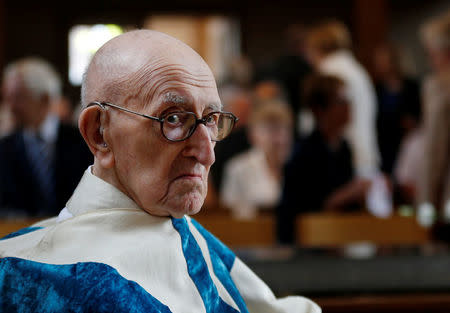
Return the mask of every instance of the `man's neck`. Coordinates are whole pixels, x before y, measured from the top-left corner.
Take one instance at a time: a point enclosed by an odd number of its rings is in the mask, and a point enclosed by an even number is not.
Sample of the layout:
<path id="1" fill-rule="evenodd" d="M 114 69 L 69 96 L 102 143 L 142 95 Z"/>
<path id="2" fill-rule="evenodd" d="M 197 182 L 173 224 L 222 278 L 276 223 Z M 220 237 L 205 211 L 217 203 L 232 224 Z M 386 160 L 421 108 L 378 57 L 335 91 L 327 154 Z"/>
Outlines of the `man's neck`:
<path id="1" fill-rule="evenodd" d="M 126 195 L 128 196 L 128 194 L 124 187 L 120 184 L 119 179 L 118 179 L 114 169 L 106 169 L 102 167 L 99 163 L 99 160 L 94 157 L 94 164 L 91 169 L 92 169 L 92 174 L 97 177 L 108 183 L 116 188 Z"/>

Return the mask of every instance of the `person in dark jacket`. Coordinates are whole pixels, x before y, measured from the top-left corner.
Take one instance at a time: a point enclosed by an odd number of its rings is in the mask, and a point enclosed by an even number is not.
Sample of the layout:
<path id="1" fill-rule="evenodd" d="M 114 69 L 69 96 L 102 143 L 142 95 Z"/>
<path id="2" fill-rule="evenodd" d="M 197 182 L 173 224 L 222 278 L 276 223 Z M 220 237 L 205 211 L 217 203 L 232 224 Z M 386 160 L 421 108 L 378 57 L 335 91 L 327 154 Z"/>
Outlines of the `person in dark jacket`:
<path id="1" fill-rule="evenodd" d="M 284 186 L 281 201 L 277 210 L 278 238 L 281 243 L 290 243 L 294 242 L 295 219 L 298 214 L 309 212 L 338 211 L 347 210 L 363 203 L 365 199 L 365 195 L 370 184 L 368 180 L 361 178 L 355 178 L 355 172 L 352 164 L 352 154 L 349 145 L 343 136 L 345 128 L 350 119 L 350 111 L 349 102 L 345 93 L 344 82 L 337 77 L 326 75 L 314 75 L 305 82 L 304 103 L 310 107 L 315 119 L 316 125 L 314 131 L 298 144 L 291 159 L 286 166 Z"/>
<path id="2" fill-rule="evenodd" d="M 7 66 L 4 73 L 2 90 L 5 105 L 9 106 L 15 118 L 17 129 L 7 136 L 0 140 L 0 216 L 50 216 L 55 214 L 63 208 L 75 188 L 85 169 L 94 160 L 78 131 L 75 127 L 63 124 L 50 110 L 51 103 L 58 100 L 61 96 L 61 82 L 56 72 L 46 61 L 35 58 L 26 58 L 17 61 Z"/>

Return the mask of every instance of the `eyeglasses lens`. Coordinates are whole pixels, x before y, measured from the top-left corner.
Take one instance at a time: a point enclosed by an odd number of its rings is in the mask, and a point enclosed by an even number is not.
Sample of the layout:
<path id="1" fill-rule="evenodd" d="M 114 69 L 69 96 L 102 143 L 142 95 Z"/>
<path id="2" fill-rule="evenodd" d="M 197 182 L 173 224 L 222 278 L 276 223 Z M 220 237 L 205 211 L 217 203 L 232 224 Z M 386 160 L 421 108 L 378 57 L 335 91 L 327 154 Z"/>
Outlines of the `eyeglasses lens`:
<path id="1" fill-rule="evenodd" d="M 229 135 L 234 125 L 234 117 L 228 114 L 220 114 L 220 117 L 217 124 L 217 135 L 215 139 L 212 139 L 219 141 L 223 139 Z"/>
<path id="2" fill-rule="evenodd" d="M 178 141 L 182 140 L 189 136 L 191 131 L 195 127 L 196 119 L 194 114 L 185 113 L 181 112 L 176 112 L 178 113 L 173 113 L 166 116 L 163 123 L 163 133 L 169 140 Z"/>
<path id="3" fill-rule="evenodd" d="M 188 112 L 178 112 L 167 115 L 164 119 L 163 126 L 163 133 L 169 140 L 176 141 L 184 140 L 192 134 L 196 127 L 197 119 L 194 113 Z M 232 129 L 234 124 L 234 118 L 229 114 L 221 113 L 217 112 L 206 117 L 204 125 L 206 126 L 211 136 L 211 140 L 218 141 L 223 139 L 228 136 Z"/>

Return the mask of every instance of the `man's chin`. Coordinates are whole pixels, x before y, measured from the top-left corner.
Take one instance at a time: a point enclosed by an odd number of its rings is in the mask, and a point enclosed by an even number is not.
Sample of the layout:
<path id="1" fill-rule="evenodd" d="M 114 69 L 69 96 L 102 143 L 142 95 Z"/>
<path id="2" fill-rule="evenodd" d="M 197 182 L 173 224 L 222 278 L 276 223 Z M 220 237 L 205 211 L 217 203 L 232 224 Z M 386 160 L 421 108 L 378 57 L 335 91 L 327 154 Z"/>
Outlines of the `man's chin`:
<path id="1" fill-rule="evenodd" d="M 168 210 L 169 210 L 171 216 L 175 218 L 180 218 L 186 215 L 194 215 L 198 213 L 201 209 L 204 202 L 204 198 L 199 192 L 195 192 L 195 191 L 188 194 L 183 195 L 180 199 L 173 201 L 173 203 L 169 204 Z"/>
<path id="2" fill-rule="evenodd" d="M 158 206 L 159 210 L 149 209 L 144 209 L 148 214 L 155 216 L 166 217 L 170 216 L 174 218 L 181 218 L 186 215 L 194 215 L 198 213 L 201 209 L 204 201 L 197 199 L 193 199 L 189 200 L 180 202 L 176 201 L 172 201 L 171 203 L 167 203 L 162 206 Z"/>

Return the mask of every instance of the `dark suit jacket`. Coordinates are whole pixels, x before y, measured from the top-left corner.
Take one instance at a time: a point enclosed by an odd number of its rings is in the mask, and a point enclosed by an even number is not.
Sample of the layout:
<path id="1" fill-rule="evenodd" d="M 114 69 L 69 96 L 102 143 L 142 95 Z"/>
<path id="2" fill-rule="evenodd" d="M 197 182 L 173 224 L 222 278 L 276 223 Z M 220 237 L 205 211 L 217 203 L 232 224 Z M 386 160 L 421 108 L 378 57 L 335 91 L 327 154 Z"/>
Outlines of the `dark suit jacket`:
<path id="1" fill-rule="evenodd" d="M 93 163 L 93 157 L 78 130 L 74 127 L 60 123 L 55 148 L 54 162 L 53 166 L 54 170 L 55 190 L 55 204 L 51 207 L 45 207 L 45 202 L 42 194 L 38 186 L 37 180 L 34 176 L 26 153 L 23 135 L 23 131 L 17 131 L 0 140 L 0 215 L 16 214 L 24 214 L 30 216 L 49 216 L 56 215 L 63 208 L 73 192 L 86 168 Z"/>
<path id="2" fill-rule="evenodd" d="M 298 214 L 310 212 L 321 212 L 324 202 L 333 192 L 353 179 L 354 174 L 351 150 L 347 143 L 344 139 L 336 150 L 331 150 L 324 138 L 318 129 L 317 129 L 297 145 L 292 157 L 285 167 L 283 189 L 280 203 L 276 210 L 277 216 L 277 233 L 279 242 L 284 243 L 293 243 L 295 238 L 295 219 Z"/>

